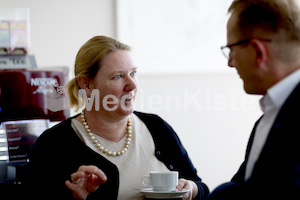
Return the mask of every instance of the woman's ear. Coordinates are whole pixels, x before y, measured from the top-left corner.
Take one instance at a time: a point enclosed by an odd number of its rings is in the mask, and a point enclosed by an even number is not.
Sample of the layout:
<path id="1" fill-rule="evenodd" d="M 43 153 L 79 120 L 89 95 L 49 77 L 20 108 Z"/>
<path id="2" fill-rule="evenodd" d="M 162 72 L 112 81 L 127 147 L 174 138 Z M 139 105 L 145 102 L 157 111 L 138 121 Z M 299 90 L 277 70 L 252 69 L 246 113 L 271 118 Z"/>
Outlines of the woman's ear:
<path id="1" fill-rule="evenodd" d="M 261 64 L 265 62 L 267 58 L 267 48 L 265 44 L 261 41 L 258 39 L 253 39 L 252 41 L 251 39 L 250 45 L 254 48 L 256 55 L 256 59 L 259 65 L 260 67 L 261 65 Z"/>
<path id="2" fill-rule="evenodd" d="M 82 77 L 78 77 L 77 80 L 78 83 L 80 88 L 85 90 L 88 97 L 91 95 L 92 89 L 90 86 L 90 79 L 88 78 Z"/>

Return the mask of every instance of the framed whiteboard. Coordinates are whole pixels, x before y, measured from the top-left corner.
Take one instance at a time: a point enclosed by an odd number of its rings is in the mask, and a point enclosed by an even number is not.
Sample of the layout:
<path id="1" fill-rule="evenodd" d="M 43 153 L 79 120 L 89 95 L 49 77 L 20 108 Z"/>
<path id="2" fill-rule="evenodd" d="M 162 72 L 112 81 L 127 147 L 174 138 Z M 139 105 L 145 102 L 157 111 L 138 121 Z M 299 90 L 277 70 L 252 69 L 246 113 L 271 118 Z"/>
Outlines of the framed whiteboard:
<path id="1" fill-rule="evenodd" d="M 212 1 L 204 0 L 116 0 L 117 24 L 117 39 L 132 46 L 133 50 L 133 57 L 139 69 L 139 73 L 151 74 L 178 73 L 213 72 L 223 72 L 232 71 L 227 69 L 227 61 L 222 54 L 219 47 L 226 44 L 226 25 L 228 17 L 227 12 L 232 0 L 216 0 Z"/>

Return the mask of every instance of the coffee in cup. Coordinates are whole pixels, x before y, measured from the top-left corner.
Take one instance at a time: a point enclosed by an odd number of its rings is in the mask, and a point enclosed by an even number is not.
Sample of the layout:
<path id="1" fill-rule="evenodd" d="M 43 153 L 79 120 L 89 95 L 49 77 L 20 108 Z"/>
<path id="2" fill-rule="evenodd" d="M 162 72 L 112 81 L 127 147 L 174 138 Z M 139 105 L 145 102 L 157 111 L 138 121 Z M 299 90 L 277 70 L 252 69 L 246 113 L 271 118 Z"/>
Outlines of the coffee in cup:
<path id="1" fill-rule="evenodd" d="M 149 186 L 153 188 L 153 191 L 175 191 L 178 184 L 178 172 L 176 171 L 151 171 L 149 175 L 150 176 L 144 176 L 141 181 L 142 185 L 146 186 L 150 187 Z"/>

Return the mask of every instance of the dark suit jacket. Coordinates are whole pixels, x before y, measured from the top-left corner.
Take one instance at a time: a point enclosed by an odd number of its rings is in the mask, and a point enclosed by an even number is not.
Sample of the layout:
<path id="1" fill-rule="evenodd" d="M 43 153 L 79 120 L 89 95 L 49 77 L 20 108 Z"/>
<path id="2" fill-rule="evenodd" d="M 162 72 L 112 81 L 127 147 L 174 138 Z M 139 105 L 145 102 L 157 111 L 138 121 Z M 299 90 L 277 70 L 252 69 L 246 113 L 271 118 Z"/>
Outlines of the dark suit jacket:
<path id="1" fill-rule="evenodd" d="M 222 185 L 214 191 L 208 199 L 234 199 L 239 200 L 243 199 L 255 200 L 259 199 L 268 200 L 275 200 L 280 199 L 285 200 L 296 199 L 300 200 L 300 81 L 298 85 L 290 95 L 280 110 L 272 126 L 265 144 L 259 157 L 254 167 L 252 175 L 246 182 L 244 179 L 246 165 L 255 133 L 256 127 L 259 121 L 256 123 L 249 140 L 245 158 L 245 160 L 238 171 L 232 179 L 232 182 Z"/>

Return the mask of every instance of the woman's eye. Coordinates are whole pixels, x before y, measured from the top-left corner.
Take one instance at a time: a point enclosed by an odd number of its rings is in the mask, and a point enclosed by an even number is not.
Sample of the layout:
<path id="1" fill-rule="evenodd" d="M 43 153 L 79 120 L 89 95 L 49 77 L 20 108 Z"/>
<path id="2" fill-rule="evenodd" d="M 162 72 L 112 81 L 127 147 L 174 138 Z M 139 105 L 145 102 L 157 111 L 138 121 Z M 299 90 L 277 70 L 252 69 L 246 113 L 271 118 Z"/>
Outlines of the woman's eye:
<path id="1" fill-rule="evenodd" d="M 115 76 L 114 75 L 113 79 L 119 79 L 123 76 L 120 74 L 119 74 Z"/>
<path id="2" fill-rule="evenodd" d="M 132 74 L 131 75 L 132 77 L 136 76 L 136 73 L 138 72 L 134 71 L 130 73 Z"/>

